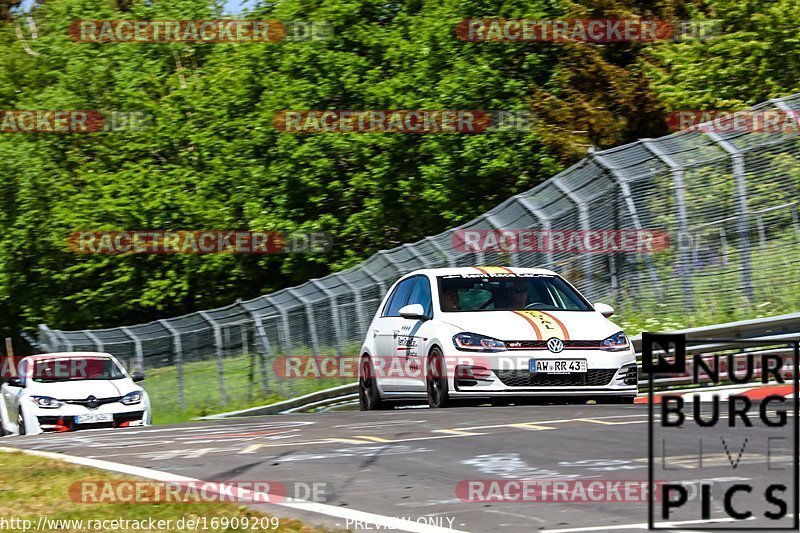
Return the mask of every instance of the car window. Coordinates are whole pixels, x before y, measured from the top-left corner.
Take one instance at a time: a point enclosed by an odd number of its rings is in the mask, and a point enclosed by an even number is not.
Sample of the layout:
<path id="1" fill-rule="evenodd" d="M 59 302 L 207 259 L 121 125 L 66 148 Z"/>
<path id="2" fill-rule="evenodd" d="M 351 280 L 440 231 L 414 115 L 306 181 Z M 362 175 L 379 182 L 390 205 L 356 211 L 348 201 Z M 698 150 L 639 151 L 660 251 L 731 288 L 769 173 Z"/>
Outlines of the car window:
<path id="1" fill-rule="evenodd" d="M 426 276 L 417 276 L 417 280 L 411 292 L 407 305 L 412 304 L 420 304 L 423 308 L 426 316 L 430 316 L 432 307 L 431 289 L 430 284 Z"/>
<path id="2" fill-rule="evenodd" d="M 125 378 L 124 372 L 114 361 L 108 358 L 88 357 L 68 357 L 56 359 L 42 359 L 36 360 L 29 378 L 38 383 L 48 383 L 70 381 L 99 380 L 116 380 Z"/>
<path id="3" fill-rule="evenodd" d="M 553 283 L 548 285 L 548 289 L 551 297 L 557 307 L 567 310 L 584 310 L 583 304 L 574 298 L 574 293 L 571 291 L 568 292 L 564 290 L 565 285 Z"/>
<path id="4" fill-rule="evenodd" d="M 398 284 L 387 303 L 382 316 L 385 317 L 399 316 L 399 309 L 406 305 L 408 298 L 417 279 L 417 276 L 415 276 L 404 280 Z"/>
<path id="5" fill-rule="evenodd" d="M 505 310 L 539 310 L 592 311 L 591 305 L 560 277 L 551 275 L 534 275 L 532 276 L 510 276 L 501 278 L 462 276 L 444 276 L 439 278 L 440 300 L 442 304 L 442 311 L 452 312 Z"/>

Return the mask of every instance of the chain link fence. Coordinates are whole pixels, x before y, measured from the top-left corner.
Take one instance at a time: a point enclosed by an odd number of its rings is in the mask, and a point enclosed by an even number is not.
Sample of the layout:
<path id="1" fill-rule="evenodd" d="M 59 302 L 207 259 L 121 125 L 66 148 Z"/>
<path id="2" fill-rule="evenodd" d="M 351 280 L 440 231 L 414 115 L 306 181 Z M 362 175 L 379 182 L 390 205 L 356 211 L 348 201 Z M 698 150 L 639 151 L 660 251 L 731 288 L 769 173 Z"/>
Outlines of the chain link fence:
<path id="1" fill-rule="evenodd" d="M 718 316 L 735 309 L 795 300 L 800 291 L 800 223 L 797 216 L 800 199 L 800 137 L 795 133 L 747 133 L 725 134 L 688 131 L 589 154 L 585 159 L 529 191 L 510 198 L 492 210 L 458 228 L 373 255 L 358 266 L 294 287 L 217 309 L 127 327 L 97 330 L 65 331 L 39 326 L 38 349 L 44 351 L 108 351 L 147 375 L 146 385 L 155 403 L 165 409 L 207 412 L 243 405 L 274 395 L 285 397 L 352 380 L 284 380 L 273 371 L 273 362 L 281 355 L 357 355 L 364 334 L 383 294 L 398 277 L 418 268 L 488 265 L 552 268 L 574 283 L 589 299 L 644 313 L 679 314 L 687 310 L 708 309 Z M 660 230 L 670 233 L 670 248 L 659 254 L 535 252 L 466 252 L 452 244 L 455 230 L 596 230 L 600 229 Z M 800 94 L 754 106 L 754 110 L 800 111 Z"/>

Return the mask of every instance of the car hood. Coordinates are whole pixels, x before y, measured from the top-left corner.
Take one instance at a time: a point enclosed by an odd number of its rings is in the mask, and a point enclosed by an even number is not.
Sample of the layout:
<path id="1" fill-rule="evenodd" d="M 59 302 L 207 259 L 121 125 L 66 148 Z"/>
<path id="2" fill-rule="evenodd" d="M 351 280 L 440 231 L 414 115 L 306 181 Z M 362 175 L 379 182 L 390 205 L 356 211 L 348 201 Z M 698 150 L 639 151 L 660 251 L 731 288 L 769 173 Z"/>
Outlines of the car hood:
<path id="1" fill-rule="evenodd" d="M 596 311 L 489 311 L 444 313 L 442 321 L 461 331 L 484 335 L 506 341 L 517 340 L 545 340 L 555 337 L 565 340 L 602 340 L 620 331 L 621 328 Z"/>
<path id="2" fill-rule="evenodd" d="M 129 379 L 121 379 L 117 380 L 83 380 L 43 383 L 30 381 L 27 389 L 30 395 L 40 395 L 52 397 L 61 400 L 84 399 L 91 395 L 99 399 L 119 397 L 135 390 L 141 390 Z"/>

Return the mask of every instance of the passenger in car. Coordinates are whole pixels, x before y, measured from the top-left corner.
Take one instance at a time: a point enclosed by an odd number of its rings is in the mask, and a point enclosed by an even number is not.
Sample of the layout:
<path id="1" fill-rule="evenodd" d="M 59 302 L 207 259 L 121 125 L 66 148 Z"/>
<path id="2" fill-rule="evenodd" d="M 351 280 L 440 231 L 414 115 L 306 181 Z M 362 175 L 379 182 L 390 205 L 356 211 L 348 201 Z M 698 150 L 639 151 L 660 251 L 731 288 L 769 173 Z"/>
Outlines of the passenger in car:
<path id="1" fill-rule="evenodd" d="M 456 311 L 460 311 L 460 303 L 458 291 L 457 287 L 449 286 L 444 286 L 442 296 L 443 297 L 442 306 L 443 311 L 449 312 Z"/>

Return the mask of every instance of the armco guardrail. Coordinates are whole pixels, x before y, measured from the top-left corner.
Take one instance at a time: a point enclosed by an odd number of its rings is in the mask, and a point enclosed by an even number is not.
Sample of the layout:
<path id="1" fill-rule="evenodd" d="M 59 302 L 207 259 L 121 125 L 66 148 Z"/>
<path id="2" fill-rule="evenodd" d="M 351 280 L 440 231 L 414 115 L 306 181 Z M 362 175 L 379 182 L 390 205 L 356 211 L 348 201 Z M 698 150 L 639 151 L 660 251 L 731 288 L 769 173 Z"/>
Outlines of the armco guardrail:
<path id="1" fill-rule="evenodd" d="M 781 336 L 788 339 L 795 338 L 800 338 L 800 313 L 792 313 L 783 315 L 740 321 L 680 330 L 673 331 L 669 333 L 685 334 L 688 339 L 750 339 L 766 337 L 776 340 Z M 637 354 L 641 354 L 641 336 L 636 336 L 631 339 Z"/>
<path id="2" fill-rule="evenodd" d="M 332 406 L 341 403 L 357 400 L 358 396 L 358 382 L 319 391 L 309 394 L 267 405 L 208 416 L 199 418 L 206 420 L 277 414 L 285 414 L 305 411 L 316 408 Z"/>
<path id="3" fill-rule="evenodd" d="M 686 347 L 689 352 L 699 352 L 711 350 L 722 350 L 732 346 L 731 339 L 763 339 L 766 345 L 774 341 L 777 345 L 783 341 L 800 340 L 800 312 L 770 317 L 712 325 L 668 332 L 687 335 L 687 340 L 698 339 L 719 339 L 720 343 L 708 343 Z M 205 417 L 207 419 L 299 412 L 315 409 L 329 407 L 343 403 L 354 403 L 357 399 L 357 383 L 351 383 L 273 404 L 244 410 Z M 654 380 L 657 391 L 691 382 L 689 377 L 662 377 Z M 631 338 L 641 370 L 641 335 Z M 793 355 L 793 348 L 787 347 L 782 349 L 760 350 L 759 353 L 773 353 L 788 356 Z M 745 357 L 747 352 L 742 352 L 736 357 Z M 794 371 L 795 366 L 793 363 L 788 369 Z M 643 381 L 639 388 L 645 389 Z M 754 376 L 759 376 L 757 371 Z"/>
<path id="4" fill-rule="evenodd" d="M 684 334 L 688 341 L 697 340 L 702 343 L 687 346 L 687 353 L 719 352 L 724 350 L 743 349 L 740 353 L 734 355 L 735 360 L 747 357 L 749 349 L 736 344 L 735 340 L 764 340 L 763 346 L 774 344 L 776 348 L 758 349 L 758 354 L 773 354 L 794 358 L 794 348 L 787 344 L 783 347 L 779 346 L 785 342 L 800 340 L 800 312 L 770 317 L 692 328 L 669 332 L 669 333 Z M 657 391 L 691 383 L 691 376 L 656 377 L 653 382 Z M 641 336 L 632 338 L 641 374 Z M 797 362 L 784 366 L 787 371 L 796 372 Z M 645 383 L 640 379 L 640 389 L 646 389 Z M 755 371 L 753 377 L 760 377 L 760 371 Z"/>

